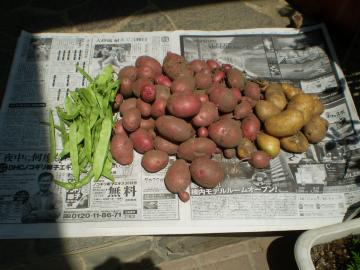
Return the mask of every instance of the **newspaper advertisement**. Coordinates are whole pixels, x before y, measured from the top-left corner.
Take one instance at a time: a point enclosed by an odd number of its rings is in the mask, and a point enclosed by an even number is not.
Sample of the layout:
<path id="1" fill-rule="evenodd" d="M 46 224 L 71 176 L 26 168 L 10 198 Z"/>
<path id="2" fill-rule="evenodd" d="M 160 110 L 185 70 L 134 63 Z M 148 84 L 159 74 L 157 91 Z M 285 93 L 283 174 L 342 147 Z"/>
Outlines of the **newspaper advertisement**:
<path id="1" fill-rule="evenodd" d="M 343 219 L 349 207 L 360 201 L 360 166 L 359 119 L 348 88 L 324 26 L 320 25 L 300 30 L 288 29 L 257 29 L 209 32 L 199 31 L 93 34 L 58 34 L 54 33 L 34 34 L 23 32 L 19 39 L 4 99 L 1 106 L 0 135 L 0 238 L 49 237 L 76 237 L 114 235 L 207 233 L 308 229 L 339 222 Z M 216 156 L 225 170 L 225 180 L 213 189 L 205 189 L 193 183 L 189 186 L 190 202 L 184 203 L 166 189 L 164 182 L 166 168 L 158 173 L 148 173 L 141 166 L 141 155 L 136 153 L 133 164 L 124 166 L 115 163 L 111 171 L 115 178 L 114 182 L 101 178 L 78 189 L 66 190 L 54 184 L 53 179 L 69 182 L 73 181 L 71 162 L 67 159 L 48 163 L 49 147 L 49 131 L 45 124 L 50 110 L 62 105 L 68 93 L 78 87 L 86 86 L 87 82 L 75 68 L 78 64 L 92 76 L 96 76 L 105 66 L 111 64 L 117 73 L 124 66 L 134 65 L 136 59 L 142 55 L 150 55 L 161 62 L 168 51 L 182 54 L 189 61 L 196 59 L 215 59 L 221 63 L 226 63 L 245 71 L 249 79 L 260 79 L 277 82 L 286 82 L 301 88 L 306 92 L 318 94 L 326 108 L 322 116 L 329 121 L 329 132 L 322 142 L 310 146 L 307 152 L 302 154 L 291 154 L 284 151 L 272 160 L 268 169 L 254 169 L 248 162 Z M 57 138 L 57 146 L 61 152 L 61 139 Z"/>

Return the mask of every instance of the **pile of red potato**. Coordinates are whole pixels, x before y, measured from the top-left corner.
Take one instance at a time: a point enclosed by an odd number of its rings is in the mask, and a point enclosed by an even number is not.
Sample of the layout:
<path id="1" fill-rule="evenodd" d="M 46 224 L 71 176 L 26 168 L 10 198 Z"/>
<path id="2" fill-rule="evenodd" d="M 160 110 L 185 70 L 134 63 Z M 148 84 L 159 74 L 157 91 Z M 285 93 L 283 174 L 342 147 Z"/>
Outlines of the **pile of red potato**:
<path id="1" fill-rule="evenodd" d="M 134 66 L 126 66 L 119 71 L 120 88 L 114 104 L 114 109 L 119 111 L 122 118 L 115 123 L 111 144 L 111 152 L 114 158 L 119 164 L 126 165 L 133 163 L 134 150 L 142 155 L 142 167 L 149 172 L 156 172 L 166 168 L 170 155 L 175 155 L 177 158 L 167 171 L 164 181 L 168 190 L 173 193 L 177 193 L 182 201 L 189 200 L 189 194 L 185 191 L 192 181 L 205 188 L 215 188 L 224 178 L 224 172 L 219 163 L 211 158 L 216 154 L 222 154 L 227 158 L 239 158 L 247 161 L 256 168 L 265 168 L 269 166 L 269 161 L 279 153 L 281 147 L 290 152 L 305 152 L 310 142 L 318 142 L 326 135 L 327 121 L 319 116 L 325 108 L 316 96 L 305 94 L 299 89 L 286 84 L 271 83 L 267 84 L 248 81 L 242 71 L 227 64 L 221 65 L 214 60 L 194 60 L 188 63 L 183 56 L 168 52 L 161 65 L 156 59 L 149 56 L 142 56 L 137 59 Z M 320 121 L 324 132 L 311 140 L 304 130 L 310 121 L 316 122 L 310 128 L 310 138 L 317 129 Z M 308 108 L 301 102 L 291 105 L 292 100 L 296 95 L 310 104 L 311 113 L 306 122 L 303 115 Z M 276 134 L 280 130 L 282 134 Z"/>

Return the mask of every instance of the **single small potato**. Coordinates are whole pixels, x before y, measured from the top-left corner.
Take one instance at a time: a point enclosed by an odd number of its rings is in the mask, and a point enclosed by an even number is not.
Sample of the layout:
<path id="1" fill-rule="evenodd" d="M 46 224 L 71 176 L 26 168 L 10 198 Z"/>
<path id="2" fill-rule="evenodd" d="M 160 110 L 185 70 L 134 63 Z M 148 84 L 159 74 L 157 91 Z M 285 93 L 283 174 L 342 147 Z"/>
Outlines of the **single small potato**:
<path id="1" fill-rule="evenodd" d="M 283 110 L 284 110 L 287 104 L 287 100 L 285 95 L 282 90 L 280 85 L 278 84 L 272 83 L 266 88 L 265 95 L 265 99 L 270 102 L 272 103 L 282 111 Z"/>
<path id="2" fill-rule="evenodd" d="M 246 138 L 242 138 L 237 146 L 237 154 L 240 159 L 247 158 L 249 158 L 253 152 L 257 151 L 257 149 L 253 142 Z"/>
<path id="3" fill-rule="evenodd" d="M 166 107 L 170 114 L 177 117 L 184 118 L 190 117 L 194 116 L 199 113 L 200 109 L 202 106 L 202 104 L 198 97 L 191 92 L 178 92 L 180 93 L 175 93 L 171 95 L 167 101 L 167 105 Z"/>
<path id="4" fill-rule="evenodd" d="M 270 135 L 277 137 L 283 137 L 290 136 L 295 134 L 303 127 L 304 123 L 304 118 L 303 113 L 295 109 L 287 109 L 278 114 L 270 117 L 265 120 L 264 124 L 266 132 Z"/>
<path id="5" fill-rule="evenodd" d="M 135 81 L 137 78 L 137 68 L 134 66 L 126 66 L 121 69 L 120 70 L 118 74 L 118 78 L 121 82 L 124 78 L 128 78 L 132 81 Z"/>
<path id="6" fill-rule="evenodd" d="M 257 143 L 259 149 L 262 150 L 274 158 L 275 157 L 280 153 L 280 142 L 278 138 L 271 136 L 265 133 L 261 132 L 262 133 L 259 133 L 256 139 L 256 143 Z"/>
<path id="7" fill-rule="evenodd" d="M 150 150 L 143 155 L 141 163 L 142 167 L 147 171 L 151 173 L 154 173 L 159 171 L 165 168 L 167 165 L 169 161 L 169 157 L 167 153 L 160 150 Z"/>
<path id="8" fill-rule="evenodd" d="M 112 137 L 110 147 L 111 152 L 112 156 L 116 161 L 118 163 L 122 165 L 128 165 L 132 163 L 134 155 L 133 150 L 133 144 L 132 142 L 126 134 L 120 134 Z"/>
<path id="9" fill-rule="evenodd" d="M 304 125 L 310 120 L 313 115 L 314 109 L 314 100 L 311 94 L 298 94 L 294 96 L 293 96 L 291 100 L 289 101 L 287 109 L 295 109 L 302 112 L 304 117 Z"/>
<path id="10" fill-rule="evenodd" d="M 133 132 L 129 136 L 132 142 L 133 142 L 134 148 L 138 153 L 142 154 L 153 149 L 154 147 L 153 138 L 150 132 L 147 130 L 140 128 Z"/>
<path id="11" fill-rule="evenodd" d="M 162 137 L 171 141 L 172 142 L 176 143 L 180 143 L 185 141 L 195 135 L 195 131 L 191 124 L 187 123 L 185 120 L 172 116 L 167 115 L 163 115 L 156 119 L 155 124 L 157 130 Z"/>
<path id="12" fill-rule="evenodd" d="M 194 116 L 192 120 L 192 124 L 197 127 L 204 127 L 208 126 L 219 119 L 219 116 L 218 109 L 215 104 L 209 101 L 201 102 L 201 106 L 199 112 Z"/>
<path id="13" fill-rule="evenodd" d="M 249 139 L 252 141 L 254 141 L 259 133 L 261 124 L 258 118 L 253 114 L 250 114 L 244 118 L 241 123 L 241 128 L 243 136 L 244 137 Z"/>
<path id="14" fill-rule="evenodd" d="M 281 86 L 283 91 L 286 96 L 287 99 L 289 100 L 294 96 L 301 93 L 304 93 L 302 89 L 295 87 L 287 83 L 282 83 Z"/>
<path id="15" fill-rule="evenodd" d="M 184 160 L 191 161 L 195 159 L 195 158 L 204 157 L 211 158 L 212 156 L 216 151 L 216 144 L 211 140 L 207 138 L 191 138 L 186 141 L 180 144 L 177 151 L 177 157 Z"/>
<path id="16" fill-rule="evenodd" d="M 157 118 L 163 115 L 165 115 L 166 110 L 167 100 L 164 98 L 160 97 L 155 100 L 151 107 L 151 115 L 153 118 Z"/>
<path id="17" fill-rule="evenodd" d="M 153 118 L 150 118 L 146 119 L 141 119 L 140 125 L 140 129 L 141 128 L 148 130 L 156 128 L 155 127 L 155 120 Z"/>
<path id="18" fill-rule="evenodd" d="M 165 152 L 169 154 L 167 155 L 174 155 L 176 154 L 178 149 L 178 145 L 171 142 L 165 139 L 160 136 L 156 136 L 154 139 L 154 148 L 158 150 L 164 151 Z"/>
<path id="19" fill-rule="evenodd" d="M 234 118 L 240 120 L 238 119 L 242 119 L 249 115 L 253 110 L 252 106 L 248 101 L 244 100 L 243 100 L 238 104 L 237 104 L 234 110 Z"/>
<path id="20" fill-rule="evenodd" d="M 151 110 L 152 108 L 151 104 L 148 103 L 143 101 L 142 99 L 137 99 L 136 107 L 140 112 L 142 117 L 149 117 L 151 114 Z"/>
<path id="21" fill-rule="evenodd" d="M 265 152 L 260 150 L 253 152 L 250 157 L 249 162 L 253 167 L 259 169 L 263 169 L 269 167 L 270 163 L 271 156 Z"/>
<path id="22" fill-rule="evenodd" d="M 226 71 L 227 79 L 227 83 L 230 88 L 240 88 L 241 90 L 245 88 L 246 80 L 246 78 L 244 74 L 241 70 L 234 68 L 232 68 Z"/>
<path id="23" fill-rule="evenodd" d="M 280 140 L 281 148 L 289 152 L 297 153 L 301 153 L 306 152 L 309 146 L 309 143 L 307 139 L 304 134 L 300 131 L 295 134 L 291 136 L 281 138 Z"/>
<path id="24" fill-rule="evenodd" d="M 190 200 L 190 196 L 188 192 L 184 191 L 182 191 L 178 193 L 178 195 L 179 199 L 183 202 L 186 202 Z"/>
<path id="25" fill-rule="evenodd" d="M 255 108 L 256 115 L 257 115 L 259 119 L 263 122 L 268 118 L 281 112 L 281 110 L 271 102 L 266 100 L 259 100 L 256 105 Z"/>
<path id="26" fill-rule="evenodd" d="M 318 96 L 312 95 L 314 102 L 314 106 L 313 115 L 321 115 L 324 111 L 325 109 L 324 104 L 323 104 Z"/>
<path id="27" fill-rule="evenodd" d="M 125 99 L 121 104 L 119 108 L 119 111 L 122 116 L 124 115 L 124 111 L 125 112 L 132 108 L 136 108 L 137 106 L 137 99 L 135 98 L 127 98 L 129 99 Z"/>
<path id="28" fill-rule="evenodd" d="M 213 123 L 208 127 L 209 137 L 219 146 L 225 148 L 231 148 L 236 147 L 239 143 L 242 136 L 241 126 L 238 121 L 231 119 L 227 118 L 223 118 Z"/>
<path id="29" fill-rule="evenodd" d="M 221 86 L 219 87 L 213 88 L 210 94 L 209 95 L 209 100 L 215 104 L 221 112 L 226 113 L 232 112 L 236 106 L 237 104 L 237 100 L 232 91 L 225 87 Z"/>
<path id="30" fill-rule="evenodd" d="M 257 83 L 249 81 L 246 85 L 244 91 L 244 95 L 251 98 L 255 100 L 259 100 L 260 99 L 260 95 L 261 93 L 259 85 Z"/>
<path id="31" fill-rule="evenodd" d="M 305 135 L 310 143 L 317 143 L 321 141 L 325 138 L 328 128 L 329 124 L 327 120 L 318 115 L 316 115 L 311 118 L 309 122 L 304 126 L 303 131 Z"/>
<path id="32" fill-rule="evenodd" d="M 225 174 L 223 169 L 218 162 L 204 157 L 193 160 L 190 166 L 190 171 L 192 179 L 200 186 L 207 188 L 213 188 L 217 186 L 223 179 L 224 181 Z"/>
<path id="33" fill-rule="evenodd" d="M 189 168 L 189 166 L 185 161 L 181 159 L 178 159 L 174 161 L 174 162 L 168 169 L 166 174 L 164 180 L 165 185 L 168 190 L 173 193 L 179 193 L 186 190 L 186 189 L 191 183 L 191 176 Z"/>
<path id="34" fill-rule="evenodd" d="M 140 111 L 136 108 L 132 108 L 124 112 L 122 119 L 122 121 L 124 129 L 130 132 L 132 132 L 139 128 L 140 127 L 141 119 L 141 115 Z"/>
<path id="35" fill-rule="evenodd" d="M 162 69 L 161 64 L 154 58 L 150 56 L 144 55 L 142 56 L 141 56 L 136 59 L 135 66 L 139 68 L 141 66 L 147 66 L 151 68 L 157 76 L 161 74 L 162 73 Z"/>

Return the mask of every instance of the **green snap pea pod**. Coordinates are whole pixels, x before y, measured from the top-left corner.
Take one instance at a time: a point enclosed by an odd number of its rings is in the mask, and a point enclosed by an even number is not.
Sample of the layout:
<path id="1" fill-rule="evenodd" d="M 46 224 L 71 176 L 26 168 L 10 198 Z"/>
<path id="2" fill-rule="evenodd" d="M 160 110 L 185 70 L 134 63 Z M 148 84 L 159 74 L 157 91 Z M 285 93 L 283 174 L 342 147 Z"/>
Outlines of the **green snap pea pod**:
<path id="1" fill-rule="evenodd" d="M 76 106 L 73 101 L 71 97 L 69 96 L 71 95 L 67 95 L 65 98 L 64 105 L 65 103 L 65 109 L 68 114 L 71 114 L 77 110 Z"/>
<path id="2" fill-rule="evenodd" d="M 65 113 L 62 108 L 58 107 L 56 109 L 59 117 L 64 120 L 74 120 L 79 114 L 80 113 L 79 109 L 75 109 L 77 110 L 75 111 L 70 114 Z"/>
<path id="3" fill-rule="evenodd" d="M 113 75 L 112 76 L 113 69 L 111 65 L 107 65 L 100 74 L 96 77 L 95 81 L 99 88 L 102 86 L 106 85 L 107 82 L 111 80 Z"/>
<path id="4" fill-rule="evenodd" d="M 94 178 L 97 180 L 100 178 L 103 168 L 105 160 L 107 156 L 108 149 L 110 137 L 111 136 L 112 124 L 112 118 L 108 117 L 106 117 L 103 121 L 101 127 L 101 129 L 98 143 L 96 149 L 95 149 L 93 165 Z"/>
<path id="5" fill-rule="evenodd" d="M 77 123 L 75 122 L 74 121 L 70 127 L 69 134 L 69 141 L 70 159 L 71 159 L 73 175 L 76 181 L 79 181 L 80 172 L 79 167 L 78 152 L 77 133 Z"/>
<path id="6" fill-rule="evenodd" d="M 85 149 L 86 157 L 88 160 L 91 160 L 92 148 L 91 131 L 89 124 L 89 122 L 85 120 L 84 123 L 84 145 Z"/>
<path id="7" fill-rule="evenodd" d="M 88 174 L 79 181 L 78 182 L 74 182 L 73 189 L 77 189 L 82 187 L 89 183 L 94 176 L 94 174 L 92 170 L 90 170 Z"/>
<path id="8" fill-rule="evenodd" d="M 79 89 L 80 93 L 82 93 L 85 98 L 87 99 L 91 106 L 97 106 L 97 101 L 95 95 L 93 91 L 90 87 L 86 87 L 88 88 L 83 88 Z"/>
<path id="9" fill-rule="evenodd" d="M 66 182 L 54 179 L 54 183 L 62 187 L 67 190 L 77 189 L 82 187 L 89 183 L 93 177 L 94 176 L 92 170 L 90 170 L 88 174 L 79 181 L 77 182 Z"/>
<path id="10" fill-rule="evenodd" d="M 115 180 L 112 174 L 111 175 L 111 170 L 113 165 L 113 161 L 110 152 L 108 150 L 107 155 L 107 157 L 105 161 L 102 173 L 102 177 L 103 176 L 112 181 L 116 181 Z M 109 155 L 110 154 L 110 157 Z"/>
<path id="11" fill-rule="evenodd" d="M 76 65 L 76 70 L 80 72 L 81 75 L 85 78 L 91 83 L 94 81 L 89 74 L 78 65 Z"/>
<path id="12" fill-rule="evenodd" d="M 51 163 L 55 160 L 56 156 L 56 146 L 55 131 L 54 120 L 53 115 L 51 109 L 49 112 L 49 127 L 50 145 L 49 162 Z"/>
<path id="13" fill-rule="evenodd" d="M 98 119 L 99 115 L 99 111 L 94 108 L 93 108 L 90 113 L 90 117 L 89 124 L 90 129 L 92 129 L 95 123 Z"/>

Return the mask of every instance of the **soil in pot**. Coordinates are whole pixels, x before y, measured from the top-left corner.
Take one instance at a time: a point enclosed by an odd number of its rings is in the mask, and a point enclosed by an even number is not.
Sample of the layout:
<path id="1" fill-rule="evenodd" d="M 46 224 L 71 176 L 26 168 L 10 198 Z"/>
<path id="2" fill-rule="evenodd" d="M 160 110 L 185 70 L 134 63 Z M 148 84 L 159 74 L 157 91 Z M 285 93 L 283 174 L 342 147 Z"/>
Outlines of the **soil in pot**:
<path id="1" fill-rule="evenodd" d="M 360 235 L 350 235 L 350 236 L 332 241 L 332 242 L 314 246 L 311 250 L 311 257 L 314 264 L 316 270 L 360 270 Z"/>

